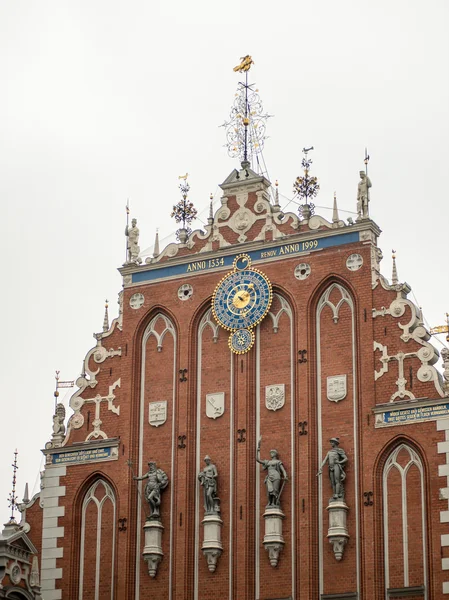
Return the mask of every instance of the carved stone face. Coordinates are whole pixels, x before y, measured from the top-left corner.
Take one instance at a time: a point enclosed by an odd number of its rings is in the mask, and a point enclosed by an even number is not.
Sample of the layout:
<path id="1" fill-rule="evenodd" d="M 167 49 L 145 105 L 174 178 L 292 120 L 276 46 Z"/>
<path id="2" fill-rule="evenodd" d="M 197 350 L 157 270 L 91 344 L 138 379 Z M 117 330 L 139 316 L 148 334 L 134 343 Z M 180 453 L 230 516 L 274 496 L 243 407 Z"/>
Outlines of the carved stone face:
<path id="1" fill-rule="evenodd" d="M 135 227 L 137 223 L 137 221 L 134 217 L 132 220 L 132 226 Z"/>
<path id="2" fill-rule="evenodd" d="M 270 452 L 271 459 L 272 458 L 277 458 L 278 456 L 278 454 L 276 450 L 274 449 L 273 448 Z"/>

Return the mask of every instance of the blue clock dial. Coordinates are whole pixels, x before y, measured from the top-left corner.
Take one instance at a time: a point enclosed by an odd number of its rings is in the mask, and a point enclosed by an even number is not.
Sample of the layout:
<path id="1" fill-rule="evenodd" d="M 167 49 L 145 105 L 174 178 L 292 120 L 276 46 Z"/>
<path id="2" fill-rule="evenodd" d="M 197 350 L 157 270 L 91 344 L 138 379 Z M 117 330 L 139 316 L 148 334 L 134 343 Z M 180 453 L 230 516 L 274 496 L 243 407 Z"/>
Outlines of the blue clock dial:
<path id="1" fill-rule="evenodd" d="M 234 353 L 241 354 L 248 352 L 254 344 L 255 336 L 253 331 L 248 329 L 239 329 L 239 330 L 232 332 L 229 337 L 229 347 Z"/>
<path id="2" fill-rule="evenodd" d="M 266 315 L 272 302 L 272 294 L 271 285 L 267 277 L 257 269 L 242 269 L 228 274 L 217 286 L 212 303 L 212 309 L 215 318 L 222 327 L 229 330 L 234 330 L 251 328 L 258 324 Z"/>

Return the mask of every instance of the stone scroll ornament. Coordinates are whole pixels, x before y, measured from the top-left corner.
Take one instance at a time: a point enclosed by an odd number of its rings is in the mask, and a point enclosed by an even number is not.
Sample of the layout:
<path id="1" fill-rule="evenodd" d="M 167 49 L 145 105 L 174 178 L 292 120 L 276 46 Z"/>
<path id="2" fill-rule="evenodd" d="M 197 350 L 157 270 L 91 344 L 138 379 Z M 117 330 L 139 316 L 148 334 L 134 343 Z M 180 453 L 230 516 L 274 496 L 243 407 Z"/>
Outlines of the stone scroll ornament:
<path id="1" fill-rule="evenodd" d="M 169 481 L 167 474 L 162 469 L 158 468 L 154 461 L 148 462 L 148 471 L 140 477 L 134 476 L 133 479 L 137 481 L 147 480 L 144 493 L 144 496 L 150 508 L 150 512 L 143 527 L 145 534 L 145 545 L 143 551 L 143 558 L 148 564 L 149 575 L 152 577 L 156 576 L 158 566 L 163 557 L 162 544 L 162 535 L 164 528 L 161 521 L 160 508 L 162 497 L 162 492 L 167 488 Z"/>
<path id="2" fill-rule="evenodd" d="M 268 553 L 270 563 L 272 567 L 276 567 L 278 563 L 280 553 L 285 544 L 282 532 L 282 522 L 285 516 L 281 509 L 280 500 L 285 484 L 288 480 L 288 476 L 282 462 L 279 458 L 277 450 L 273 449 L 270 452 L 270 458 L 265 460 L 260 460 L 260 449 L 262 437 L 260 438 L 257 446 L 256 461 L 262 465 L 264 470 L 268 470 L 264 482 L 266 487 L 268 500 L 263 517 L 265 521 L 265 533 L 263 542 L 264 546 Z"/>
<path id="3" fill-rule="evenodd" d="M 348 461 L 347 455 L 343 449 L 339 447 L 339 437 L 334 437 L 330 439 L 331 448 L 326 455 L 316 476 L 321 476 L 323 467 L 327 462 L 329 471 L 329 476 L 333 494 L 326 509 L 329 514 L 329 521 L 328 538 L 333 547 L 335 557 L 338 561 L 342 559 L 345 546 L 349 538 L 347 526 L 347 514 L 349 509 L 345 502 L 345 493 L 344 482 L 346 478 L 345 468 Z"/>
<path id="4" fill-rule="evenodd" d="M 208 568 L 211 573 L 215 572 L 219 558 L 223 550 L 221 539 L 221 531 L 223 523 L 220 517 L 220 500 L 218 496 L 218 472 L 209 455 L 206 455 L 204 459 L 205 465 L 203 469 L 198 475 L 198 479 L 203 490 L 204 506 L 204 517 L 202 522 L 203 526 L 204 534 L 202 550 L 207 562 Z"/>

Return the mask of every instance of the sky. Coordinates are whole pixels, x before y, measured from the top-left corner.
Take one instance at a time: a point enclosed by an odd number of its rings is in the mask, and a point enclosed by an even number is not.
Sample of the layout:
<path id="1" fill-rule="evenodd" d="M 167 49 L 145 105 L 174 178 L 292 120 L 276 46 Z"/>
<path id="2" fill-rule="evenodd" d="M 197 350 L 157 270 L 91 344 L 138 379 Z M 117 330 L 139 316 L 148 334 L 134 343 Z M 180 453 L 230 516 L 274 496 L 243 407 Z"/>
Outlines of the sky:
<path id="1" fill-rule="evenodd" d="M 321 189 L 315 201 L 317 212 L 330 219 L 334 190 L 343 219 L 355 215 L 358 180 L 366 146 L 370 155 L 369 175 L 372 180 L 370 214 L 383 231 L 378 243 L 384 254 L 381 271 L 391 278 L 391 250 L 396 249 L 399 279 L 408 283 L 430 326 L 443 324 L 449 307 L 448 242 L 449 218 L 447 178 L 449 159 L 449 3 L 445 0 L 379 0 L 369 3 L 352 0 L 227 2 L 186 1 L 48 0 L 1 0 L 0 5 L 0 199 L 3 225 L 0 241 L 4 270 L 0 307 L 3 332 L 0 356 L 2 371 L 0 481 L 0 516 L 7 521 L 14 449 L 18 449 L 17 495 L 22 498 L 26 481 L 32 493 L 38 491 L 43 447 L 51 436 L 55 369 L 63 380 L 77 379 L 86 352 L 95 344 L 91 333 L 101 331 L 106 297 L 110 302 L 110 318 L 117 316 L 117 298 L 122 282 L 117 269 L 125 260 L 125 206 L 128 198 L 132 217 L 137 217 L 142 250 L 152 247 L 157 227 L 162 240 L 169 240 L 177 227 L 169 213 L 179 199 L 178 176 L 189 172 L 190 198 L 205 219 L 211 192 L 218 207 L 218 186 L 239 163 L 228 157 L 222 124 L 228 117 L 239 78 L 232 68 L 249 52 L 255 61 L 250 73 L 269 115 L 264 155 L 270 181 L 278 180 L 282 206 L 293 197 L 292 184 L 301 171 L 301 148 L 313 146 L 311 173 L 319 178 Z M 67 405 L 71 391 L 60 396 Z"/>

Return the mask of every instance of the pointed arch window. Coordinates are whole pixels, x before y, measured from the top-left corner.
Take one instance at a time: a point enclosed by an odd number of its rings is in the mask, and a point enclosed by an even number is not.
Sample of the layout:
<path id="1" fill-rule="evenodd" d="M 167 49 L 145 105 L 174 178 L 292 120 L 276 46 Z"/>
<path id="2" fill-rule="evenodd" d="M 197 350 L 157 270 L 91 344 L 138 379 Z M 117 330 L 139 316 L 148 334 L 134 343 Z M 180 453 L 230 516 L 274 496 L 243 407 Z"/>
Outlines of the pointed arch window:
<path id="1" fill-rule="evenodd" d="M 417 589 L 427 600 L 426 527 L 426 513 L 423 463 L 417 452 L 406 443 L 402 443 L 391 452 L 383 468 L 383 519 L 385 582 L 385 598 L 395 597 L 400 590 Z"/>
<path id="2" fill-rule="evenodd" d="M 83 599 L 85 589 L 94 590 L 94 600 L 114 599 L 115 564 L 116 499 L 114 492 L 109 483 L 102 479 L 97 479 L 87 491 L 82 504 L 79 585 L 79 600 Z"/>

